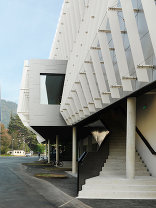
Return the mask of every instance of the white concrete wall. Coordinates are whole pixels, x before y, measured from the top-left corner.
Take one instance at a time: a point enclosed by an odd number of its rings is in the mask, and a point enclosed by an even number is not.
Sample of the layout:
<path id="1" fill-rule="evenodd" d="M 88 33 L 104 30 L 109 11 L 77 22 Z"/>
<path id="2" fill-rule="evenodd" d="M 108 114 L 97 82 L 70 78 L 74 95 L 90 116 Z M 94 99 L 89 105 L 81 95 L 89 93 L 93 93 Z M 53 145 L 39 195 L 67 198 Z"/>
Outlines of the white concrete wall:
<path id="1" fill-rule="evenodd" d="M 148 141 L 154 150 L 156 151 L 156 95 L 152 94 L 147 94 L 142 96 L 137 99 L 137 126 L 143 135 Z M 136 133 L 136 148 L 143 160 L 147 166 L 151 174 L 156 177 L 156 155 L 152 155 L 151 153 L 146 146 L 139 136 Z M 148 108 L 144 109 L 144 107 L 145 106 Z"/>
<path id="2" fill-rule="evenodd" d="M 50 73 L 65 74 L 67 61 L 49 60 L 30 60 L 29 63 L 30 68 L 29 75 L 29 125 L 32 126 L 66 126 L 66 124 L 63 118 L 60 113 L 60 105 L 54 105 L 40 104 L 40 74 L 43 73 Z"/>

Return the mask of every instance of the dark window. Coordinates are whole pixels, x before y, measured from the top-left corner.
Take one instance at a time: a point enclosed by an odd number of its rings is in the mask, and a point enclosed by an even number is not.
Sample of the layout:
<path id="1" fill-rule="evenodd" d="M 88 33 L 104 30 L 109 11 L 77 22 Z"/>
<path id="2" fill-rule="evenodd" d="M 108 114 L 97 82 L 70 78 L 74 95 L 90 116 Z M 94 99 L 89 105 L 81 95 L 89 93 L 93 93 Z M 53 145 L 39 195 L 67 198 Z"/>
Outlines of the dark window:
<path id="1" fill-rule="evenodd" d="M 63 88 L 65 75 L 63 74 L 41 74 L 40 88 L 41 104 L 60 104 L 62 95 Z"/>

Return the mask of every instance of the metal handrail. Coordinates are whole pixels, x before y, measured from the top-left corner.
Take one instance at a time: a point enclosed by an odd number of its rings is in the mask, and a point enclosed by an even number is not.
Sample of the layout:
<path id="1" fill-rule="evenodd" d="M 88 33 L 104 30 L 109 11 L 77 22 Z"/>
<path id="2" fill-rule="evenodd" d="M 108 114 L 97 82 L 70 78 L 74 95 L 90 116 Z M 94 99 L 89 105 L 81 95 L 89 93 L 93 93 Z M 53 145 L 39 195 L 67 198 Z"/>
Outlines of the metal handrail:
<path id="1" fill-rule="evenodd" d="M 153 155 L 156 155 L 156 152 L 152 147 L 147 140 L 136 126 L 136 131 L 137 133 L 140 137 L 149 150 Z"/>
<path id="2" fill-rule="evenodd" d="M 81 156 L 79 157 L 78 161 L 79 163 L 83 162 L 83 161 L 87 154 L 87 152 L 83 152 Z"/>

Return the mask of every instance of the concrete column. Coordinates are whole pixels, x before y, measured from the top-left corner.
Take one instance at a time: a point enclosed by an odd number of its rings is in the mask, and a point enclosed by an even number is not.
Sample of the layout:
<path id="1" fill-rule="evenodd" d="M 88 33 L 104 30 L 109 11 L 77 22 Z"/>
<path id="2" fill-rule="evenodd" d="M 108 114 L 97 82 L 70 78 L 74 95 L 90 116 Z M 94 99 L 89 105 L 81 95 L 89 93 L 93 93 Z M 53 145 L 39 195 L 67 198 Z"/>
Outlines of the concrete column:
<path id="1" fill-rule="evenodd" d="M 48 163 L 52 162 L 50 160 L 50 139 L 48 139 Z"/>
<path id="2" fill-rule="evenodd" d="M 76 158 L 77 152 L 76 154 L 77 147 L 77 143 L 76 139 L 77 141 L 76 134 L 76 127 L 73 127 L 73 131 L 72 144 L 72 173 L 75 174 L 77 173 L 77 163 Z"/>
<path id="3" fill-rule="evenodd" d="M 45 156 L 47 160 L 47 143 L 46 141 L 45 148 Z"/>
<path id="4" fill-rule="evenodd" d="M 59 137 L 60 136 L 56 135 L 56 162 L 60 161 L 59 160 Z"/>
<path id="5" fill-rule="evenodd" d="M 126 175 L 128 179 L 133 179 L 135 176 L 135 143 L 136 125 L 136 99 L 135 97 L 131 97 L 127 99 L 127 130 L 126 147 Z"/>

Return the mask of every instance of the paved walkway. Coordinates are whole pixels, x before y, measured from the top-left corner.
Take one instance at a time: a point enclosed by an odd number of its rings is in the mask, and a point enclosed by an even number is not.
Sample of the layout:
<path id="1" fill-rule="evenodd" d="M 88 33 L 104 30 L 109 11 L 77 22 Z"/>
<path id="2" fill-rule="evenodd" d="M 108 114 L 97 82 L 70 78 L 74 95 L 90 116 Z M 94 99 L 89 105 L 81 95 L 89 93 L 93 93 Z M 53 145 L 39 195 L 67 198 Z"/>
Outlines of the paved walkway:
<path id="1" fill-rule="evenodd" d="M 0 208 L 9 208 L 7 207 L 15 208 L 19 207 L 20 208 L 57 208 L 61 207 L 66 208 L 156 208 L 156 200 L 89 200 L 85 199 L 81 200 L 76 199 L 76 179 L 68 174 L 68 179 L 46 179 L 46 180 L 35 178 L 34 175 L 36 173 L 41 173 L 50 172 L 42 167 L 24 166 L 20 163 L 32 162 L 36 160 L 36 158 L 4 158 L 0 157 Z M 57 173 L 56 171 L 53 172 Z"/>
<path id="2" fill-rule="evenodd" d="M 31 162 L 37 158 L 18 158 L 12 157 L 6 158 L 0 157 L 0 208 L 9 208 L 7 207 L 15 208 L 19 207 L 20 208 L 54 208 L 58 207 L 71 208 L 90 208 L 82 202 L 68 195 L 60 190 L 52 184 L 46 181 L 28 175 L 20 164 L 24 162 Z"/>

